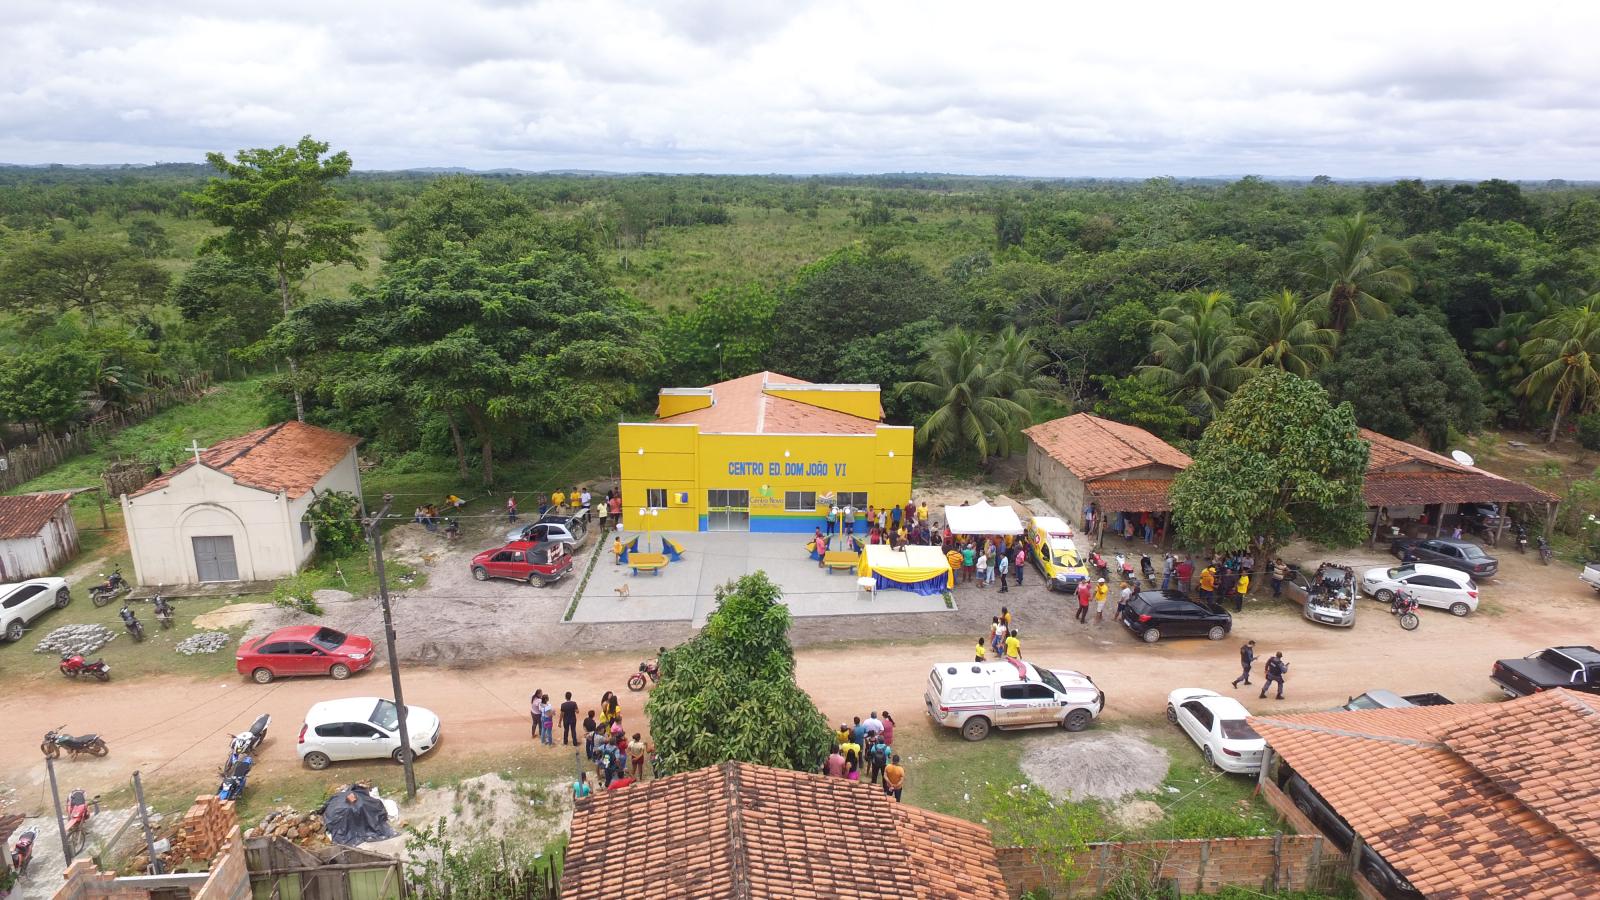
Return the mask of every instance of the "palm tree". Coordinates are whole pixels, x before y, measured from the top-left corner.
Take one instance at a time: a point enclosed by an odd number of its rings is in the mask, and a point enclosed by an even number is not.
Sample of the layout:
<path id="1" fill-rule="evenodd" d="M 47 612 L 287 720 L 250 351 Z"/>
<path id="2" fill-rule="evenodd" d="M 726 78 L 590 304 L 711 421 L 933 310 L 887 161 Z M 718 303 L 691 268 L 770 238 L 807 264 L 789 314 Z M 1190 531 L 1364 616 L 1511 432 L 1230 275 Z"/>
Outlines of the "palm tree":
<path id="1" fill-rule="evenodd" d="M 1543 283 L 1528 292 L 1526 309 L 1499 315 L 1492 326 L 1477 330 L 1474 337 L 1477 348 L 1471 355 L 1489 370 L 1491 388 L 1507 408 L 1514 407 L 1520 416 L 1525 408 L 1513 395 L 1520 394 L 1519 386 L 1529 373 L 1523 353 L 1523 346 L 1533 337 L 1532 330 L 1538 323 L 1562 310 L 1578 306 L 1584 301 L 1581 292 L 1572 289 L 1556 288 Z"/>
<path id="2" fill-rule="evenodd" d="M 1187 295 L 1181 302 L 1163 309 L 1158 318 L 1152 321 L 1151 364 L 1138 366 L 1136 370 L 1141 378 L 1174 394 L 1181 402 L 1209 418 L 1218 412 L 1231 394 L 1250 374 L 1239 363 L 1250 347 L 1250 338 L 1237 332 L 1231 311 L 1231 299 L 1223 292 Z"/>
<path id="3" fill-rule="evenodd" d="M 940 459 L 965 446 L 975 450 L 981 463 L 991 456 L 1011 454 L 1015 431 L 1031 421 L 1030 406 L 1053 391 L 1054 382 L 1039 372 L 1045 358 L 1033 346 L 1031 336 L 1009 327 L 990 340 L 956 328 L 936 336 L 928 345 L 928 357 L 916 368 L 921 380 L 902 383 L 896 388 L 898 395 L 911 395 L 934 407 L 934 411 L 915 431 L 916 444 L 928 448 L 931 459 Z"/>
<path id="4" fill-rule="evenodd" d="M 1410 272 L 1401 265 L 1409 256 L 1403 246 L 1383 233 L 1360 212 L 1350 218 L 1337 223 L 1313 246 L 1306 277 L 1313 285 L 1326 286 L 1311 300 L 1326 311 L 1330 327 L 1341 335 L 1355 322 L 1363 318 L 1385 318 L 1389 312 L 1387 301 L 1403 296 L 1412 289 Z"/>
<path id="5" fill-rule="evenodd" d="M 1531 398 L 1543 398 L 1547 409 L 1556 409 L 1548 441 L 1553 443 L 1557 436 L 1563 416 L 1571 410 L 1581 414 L 1591 409 L 1600 398 L 1600 293 L 1589 295 L 1580 305 L 1559 310 L 1533 327 L 1530 338 L 1522 347 L 1522 355 L 1530 373 L 1518 384 L 1518 391 Z"/>
<path id="6" fill-rule="evenodd" d="M 1339 333 L 1322 325 L 1323 311 L 1312 302 L 1303 302 L 1293 291 L 1285 290 L 1278 294 L 1251 302 L 1244 309 L 1248 337 L 1253 341 L 1254 355 L 1244 360 L 1243 365 L 1248 368 L 1276 367 L 1303 377 L 1311 377 L 1319 367 L 1329 362 Z"/>

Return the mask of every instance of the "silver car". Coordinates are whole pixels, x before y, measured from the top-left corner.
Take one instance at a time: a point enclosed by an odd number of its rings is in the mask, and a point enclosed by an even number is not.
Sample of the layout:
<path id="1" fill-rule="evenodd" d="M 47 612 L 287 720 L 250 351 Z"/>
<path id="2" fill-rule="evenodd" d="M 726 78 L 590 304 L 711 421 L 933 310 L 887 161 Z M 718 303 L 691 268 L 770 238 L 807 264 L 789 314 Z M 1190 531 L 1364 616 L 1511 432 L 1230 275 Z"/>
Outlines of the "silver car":
<path id="1" fill-rule="evenodd" d="M 1302 606 L 1302 614 L 1308 621 L 1339 627 L 1350 627 L 1354 625 L 1359 589 L 1355 573 L 1349 566 L 1324 561 L 1311 576 L 1297 570 L 1290 573 L 1283 583 L 1283 592 Z"/>

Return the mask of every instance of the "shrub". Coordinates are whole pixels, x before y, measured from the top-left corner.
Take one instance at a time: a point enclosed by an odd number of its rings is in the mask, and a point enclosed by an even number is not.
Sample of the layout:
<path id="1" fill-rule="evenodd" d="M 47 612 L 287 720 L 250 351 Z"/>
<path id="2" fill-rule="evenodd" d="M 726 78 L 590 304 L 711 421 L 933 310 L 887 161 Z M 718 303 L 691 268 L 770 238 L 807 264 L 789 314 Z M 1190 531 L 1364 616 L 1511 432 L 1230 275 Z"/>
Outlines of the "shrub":
<path id="1" fill-rule="evenodd" d="M 365 547 L 360 518 L 360 505 L 356 497 L 349 492 L 333 491 L 320 494 L 307 510 L 306 519 L 311 524 L 319 552 L 327 559 L 337 559 L 350 556 Z"/>

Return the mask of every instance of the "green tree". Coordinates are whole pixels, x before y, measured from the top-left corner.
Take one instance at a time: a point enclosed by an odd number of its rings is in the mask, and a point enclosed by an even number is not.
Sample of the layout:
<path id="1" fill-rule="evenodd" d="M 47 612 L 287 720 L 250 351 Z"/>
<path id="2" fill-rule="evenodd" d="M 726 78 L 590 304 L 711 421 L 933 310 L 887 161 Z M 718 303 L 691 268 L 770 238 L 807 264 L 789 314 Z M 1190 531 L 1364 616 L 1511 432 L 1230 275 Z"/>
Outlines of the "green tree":
<path id="1" fill-rule="evenodd" d="M 25 352 L 14 355 L 0 365 L 0 419 L 21 424 L 29 424 L 41 431 L 62 425 L 84 411 L 84 394 L 91 389 L 95 363 L 91 356 L 78 349 L 56 349 L 49 353 Z"/>
<path id="2" fill-rule="evenodd" d="M 1360 212 L 1352 217 L 1338 222 L 1312 247 L 1305 278 L 1321 292 L 1311 299 L 1326 311 L 1330 327 L 1341 335 L 1355 322 L 1363 318 L 1383 318 L 1389 314 L 1388 302 L 1410 293 L 1412 283 L 1410 272 L 1401 264 L 1409 257 L 1404 247 L 1383 233 Z"/>
<path id="3" fill-rule="evenodd" d="M 302 305 L 272 331 L 271 350 L 319 358 L 319 373 L 339 406 L 350 409 L 388 400 L 447 415 L 464 478 L 465 451 L 455 415 L 462 416 L 474 435 L 481 453 L 483 483 L 493 485 L 496 435 L 503 429 L 552 433 L 585 421 L 612 417 L 623 404 L 637 397 L 636 383 L 660 366 L 649 314 L 636 300 L 609 286 L 587 258 L 555 247 L 500 266 L 488 265 L 475 253 L 455 246 L 440 256 L 393 264 L 374 287 L 358 289 L 351 299 L 321 300 Z"/>
<path id="4" fill-rule="evenodd" d="M 1023 244 L 1026 232 L 1026 220 L 1022 212 L 1008 203 L 1003 203 L 996 209 L 994 226 L 996 239 L 996 249 L 1003 250 Z"/>
<path id="5" fill-rule="evenodd" d="M 1250 347 L 1250 338 L 1237 332 L 1231 309 L 1231 299 L 1224 293 L 1189 294 L 1178 303 L 1164 309 L 1150 324 L 1153 334 L 1150 347 L 1152 363 L 1138 366 L 1136 372 L 1149 383 L 1165 390 L 1206 421 L 1212 418 L 1250 373 L 1240 364 Z"/>
<path id="6" fill-rule="evenodd" d="M 281 317 L 280 302 L 271 273 L 257 266 L 241 263 L 222 255 L 200 256 L 171 287 L 167 299 L 177 308 L 194 340 L 207 357 L 231 367 L 232 356 L 230 351 L 250 346 L 264 339 L 272 325 Z"/>
<path id="7" fill-rule="evenodd" d="M 101 315 L 160 299 L 169 281 L 166 271 L 142 257 L 129 245 L 98 237 L 74 237 L 58 243 L 39 241 L 25 243 L 9 252 L 0 268 L 0 303 L 19 312 L 52 310 L 58 314 L 77 309 L 87 316 L 91 329 L 97 326 Z"/>
<path id="8" fill-rule="evenodd" d="M 1446 450 L 1451 432 L 1468 433 L 1480 427 L 1485 414 L 1481 388 L 1461 350 L 1442 326 L 1428 317 L 1402 316 L 1383 322 L 1360 322 L 1345 335 L 1338 358 L 1321 372 L 1320 380 L 1335 403 L 1349 401 L 1359 423 L 1380 433 L 1405 441 L 1421 431 L 1432 450 Z"/>
<path id="9" fill-rule="evenodd" d="M 173 245 L 165 229 L 153 219 L 137 219 L 128 224 L 127 231 L 127 242 L 144 257 L 150 259 L 170 255 Z"/>
<path id="10" fill-rule="evenodd" d="M 361 507 L 358 498 L 352 493 L 340 491 L 328 491 L 318 495 L 307 509 L 305 517 L 310 524 L 316 541 L 317 552 L 328 559 L 341 559 L 363 551 L 366 546 L 360 521 Z"/>
<path id="11" fill-rule="evenodd" d="M 1359 436 L 1354 411 L 1348 404 L 1330 405 L 1326 391 L 1314 382 L 1280 370 L 1266 369 L 1243 384 L 1202 436 L 1192 465 L 1176 476 L 1171 491 L 1175 528 L 1189 546 L 1228 549 L 1250 548 L 1259 537 L 1268 557 L 1296 534 L 1330 547 L 1354 543 L 1363 536 L 1365 507 L 1361 492 L 1370 448 Z"/>
<path id="12" fill-rule="evenodd" d="M 1201 421 L 1165 392 L 1144 379 L 1135 376 L 1121 377 L 1103 376 L 1097 379 L 1106 395 L 1094 404 L 1095 415 L 1142 428 L 1170 442 L 1199 427 Z"/>
<path id="13" fill-rule="evenodd" d="M 680 773 L 732 760 L 814 772 L 828 753 L 832 730 L 807 693 L 794 680 L 794 656 L 787 633 L 791 617 L 779 587 L 760 571 L 716 588 L 716 608 L 697 637 L 665 652 L 660 659 L 661 681 L 644 704 L 663 774 Z"/>
<path id="14" fill-rule="evenodd" d="M 352 164 L 349 154 L 342 151 L 322 160 L 330 145 L 305 136 L 296 146 L 240 150 L 232 162 L 223 153 L 207 153 L 207 160 L 222 176 L 211 178 L 202 190 L 187 197 L 210 222 L 227 230 L 204 240 L 201 253 L 219 252 L 240 263 L 257 266 L 271 273 L 276 283 L 284 317 L 290 313 L 312 267 L 349 264 L 362 269 L 365 261 L 356 242 L 363 226 L 345 218 L 346 204 L 334 193 L 333 182 L 349 174 Z M 305 410 L 296 357 L 288 357 L 297 419 L 304 422 Z"/>
<path id="15" fill-rule="evenodd" d="M 1600 397 L 1600 294 L 1593 294 L 1578 305 L 1560 310 L 1536 324 L 1530 332 L 1530 338 L 1522 347 L 1522 356 L 1530 372 L 1518 386 L 1520 392 L 1555 411 L 1548 440 L 1553 443 L 1558 435 L 1563 416 L 1570 411 L 1580 414 L 1593 410 Z"/>
<path id="16" fill-rule="evenodd" d="M 716 289 L 698 298 L 688 308 L 670 307 L 663 319 L 660 342 L 667 361 L 666 383 L 676 386 L 697 386 L 761 371 L 773 344 L 772 322 L 779 302 L 774 294 L 758 285 L 752 284 L 738 289 Z"/>
<path id="17" fill-rule="evenodd" d="M 1275 367 L 1308 378 L 1331 359 L 1338 337 L 1336 332 L 1321 325 L 1321 309 L 1308 302 L 1303 302 L 1291 291 L 1285 290 L 1274 295 L 1246 304 L 1243 317 L 1246 334 L 1251 339 L 1253 354 L 1244 360 L 1243 365 L 1248 368 Z"/>
<path id="18" fill-rule="evenodd" d="M 937 336 L 927 347 L 927 359 L 916 368 L 921 380 L 899 383 L 896 393 L 911 396 L 934 409 L 915 429 L 916 444 L 927 449 L 931 459 L 940 460 L 960 449 L 971 449 L 982 464 L 991 456 L 1008 456 L 1012 452 L 1015 433 L 1032 419 L 1028 408 L 1050 392 L 1054 383 L 1039 373 L 1044 361 L 1029 336 L 1009 327 L 991 339 L 956 328 Z"/>
<path id="19" fill-rule="evenodd" d="M 406 209 L 386 236 L 386 258 L 395 261 L 438 255 L 450 243 L 477 251 L 485 261 L 494 264 L 510 262 L 537 248 L 553 246 L 588 255 L 594 254 L 594 233 L 577 217 L 552 221 L 538 216 L 528 199 L 515 193 L 503 185 L 491 183 L 478 176 L 454 175 L 433 180 Z"/>

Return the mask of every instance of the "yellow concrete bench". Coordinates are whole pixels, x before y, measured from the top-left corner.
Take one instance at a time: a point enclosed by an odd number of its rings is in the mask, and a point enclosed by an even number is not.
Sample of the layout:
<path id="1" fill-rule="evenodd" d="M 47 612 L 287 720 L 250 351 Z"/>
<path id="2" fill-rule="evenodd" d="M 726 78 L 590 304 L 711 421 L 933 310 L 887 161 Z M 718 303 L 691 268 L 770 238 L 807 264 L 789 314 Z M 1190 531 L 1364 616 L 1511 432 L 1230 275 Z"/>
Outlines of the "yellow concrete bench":
<path id="1" fill-rule="evenodd" d="M 829 575 L 835 570 L 854 570 L 859 566 L 860 554 L 854 551 L 829 551 L 824 554 L 823 564 L 829 571 Z"/>
<path id="2" fill-rule="evenodd" d="M 648 571 L 658 574 L 660 570 L 666 567 L 669 561 L 666 555 L 654 553 L 635 553 L 629 553 L 627 565 L 632 569 L 632 575 L 637 575 L 641 570 Z"/>

